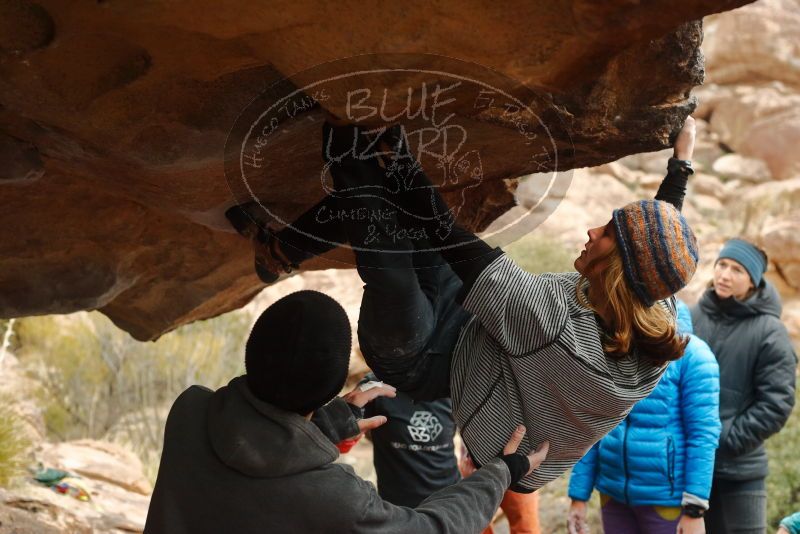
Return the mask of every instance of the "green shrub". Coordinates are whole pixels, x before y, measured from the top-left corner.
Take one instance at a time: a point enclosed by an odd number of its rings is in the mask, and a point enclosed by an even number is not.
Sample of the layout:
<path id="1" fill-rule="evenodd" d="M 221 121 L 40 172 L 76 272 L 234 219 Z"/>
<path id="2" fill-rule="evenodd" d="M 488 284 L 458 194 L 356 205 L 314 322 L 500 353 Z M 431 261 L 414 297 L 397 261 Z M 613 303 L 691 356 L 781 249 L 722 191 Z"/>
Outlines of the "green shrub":
<path id="1" fill-rule="evenodd" d="M 574 271 L 573 263 L 576 255 L 556 240 L 532 232 L 504 248 L 507 254 L 516 261 L 518 265 L 527 271 L 537 274 L 548 272 L 565 272 Z"/>
<path id="2" fill-rule="evenodd" d="M 39 396 L 49 437 L 59 440 L 88 438 L 113 440 L 125 444 L 141 457 L 149 473 L 154 474 L 163 441 L 163 431 L 169 406 L 184 389 L 197 383 L 216 389 L 243 372 L 244 345 L 251 319 L 247 314 L 236 312 L 185 326 L 163 336 L 155 342 L 138 342 L 116 327 L 103 315 L 93 312 L 64 317 L 49 316 L 20 319 L 16 330 L 19 346 L 17 354 L 26 371 L 42 385 Z"/>
<path id="3" fill-rule="evenodd" d="M 26 461 L 25 454 L 30 444 L 21 429 L 21 422 L 16 414 L 6 407 L 0 407 L 0 487 L 6 487 L 17 477 L 23 473 Z"/>

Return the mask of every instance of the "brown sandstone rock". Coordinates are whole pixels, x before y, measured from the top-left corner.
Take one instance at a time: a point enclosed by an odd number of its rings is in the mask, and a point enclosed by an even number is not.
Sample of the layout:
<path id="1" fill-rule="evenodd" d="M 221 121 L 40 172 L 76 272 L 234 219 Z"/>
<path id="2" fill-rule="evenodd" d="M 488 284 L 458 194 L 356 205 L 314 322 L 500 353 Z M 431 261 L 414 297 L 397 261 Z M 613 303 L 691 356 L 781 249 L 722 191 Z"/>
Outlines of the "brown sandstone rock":
<path id="1" fill-rule="evenodd" d="M 696 208 L 700 213 L 710 217 L 717 216 L 724 208 L 724 206 L 720 200 L 714 196 L 701 194 L 695 194 L 688 198 L 688 202 Z"/>
<path id="2" fill-rule="evenodd" d="M 81 501 L 69 495 L 61 494 L 27 477 L 8 488 L 0 489 L 0 533 L 32 533 L 67 532 L 79 534 L 101 533 L 118 534 L 143 531 L 150 498 L 151 489 L 141 470 L 141 464 L 135 456 L 112 443 L 90 440 L 83 440 L 56 444 L 43 443 L 35 453 L 37 462 L 45 466 L 63 469 L 74 475 L 63 480 L 69 484 L 83 489 L 89 496 L 89 501 Z"/>
<path id="3" fill-rule="evenodd" d="M 517 2 L 497 4 L 388 4 L 379 11 L 364 11 L 359 2 L 273 2 L 269 7 L 244 1 L 224 5 L 206 0 L 178 3 L 143 3 L 0 0 L 0 200 L 4 208 L 0 239 L 0 317 L 99 309 L 138 339 L 151 339 L 179 325 L 242 306 L 260 290 L 245 243 L 230 232 L 221 214 L 235 201 L 224 177 L 223 153 L 226 137 L 238 114 L 267 86 L 289 74 L 300 84 L 308 68 L 331 60 L 368 53 L 436 54 L 473 62 L 537 89 L 548 103 L 542 117 L 558 125 L 555 142 L 563 148 L 560 169 L 610 162 L 627 154 L 663 148 L 693 106 L 688 92 L 702 81 L 700 24 L 691 20 L 744 4 L 747 0 L 694 0 L 686 2 Z M 538 169 L 512 142 L 516 126 L 500 116 L 460 107 L 458 117 L 471 127 L 467 149 L 480 149 L 486 181 L 468 196 L 460 217 L 467 226 L 480 230 L 514 203 L 505 181 Z M 278 162 L 258 186 L 259 197 L 289 213 L 300 213 L 319 198 L 310 185 L 319 174 L 319 110 L 304 110 L 282 133 L 271 154 Z M 398 109 L 405 86 L 389 84 L 389 109 Z M 323 105 L 340 114 L 345 104 L 334 95 Z M 446 193 L 452 200 L 462 192 L 455 188 Z M 435 80 L 417 75 L 416 82 Z"/>
<path id="4" fill-rule="evenodd" d="M 779 82 L 775 82 L 765 86 L 748 88 L 718 102 L 710 119 L 710 127 L 719 135 L 719 140 L 740 155 L 764 160 L 775 178 L 785 179 L 800 174 L 800 154 L 796 149 L 796 141 L 800 136 L 800 94 Z"/>
<path id="5" fill-rule="evenodd" d="M 720 179 L 713 175 L 696 172 L 691 178 L 688 185 L 688 195 L 691 199 L 694 193 L 709 195 L 721 200 L 727 196 L 724 183 Z"/>
<path id="6" fill-rule="evenodd" d="M 795 298 L 793 299 L 788 299 L 783 301 L 783 309 L 782 320 L 795 344 L 796 347 L 800 345 L 800 299 Z"/>
<path id="7" fill-rule="evenodd" d="M 767 217 L 785 215 L 800 205 L 800 177 L 789 180 L 770 182 L 746 189 L 741 188 L 741 186 L 731 189 L 731 198 L 735 199 L 736 209 L 747 209 L 750 213 L 750 217 L 754 225 L 760 226 Z"/>
<path id="8" fill-rule="evenodd" d="M 699 139 L 696 143 L 692 161 L 695 171 L 711 171 L 714 162 L 726 153 L 724 151 L 717 141 L 711 141 L 703 139 Z"/>
<path id="9" fill-rule="evenodd" d="M 708 80 L 703 86 L 697 88 L 693 93 L 697 98 L 698 104 L 692 115 L 697 119 L 708 121 L 719 102 L 731 97 L 735 91 L 734 87 L 716 84 Z M 708 42 L 708 37 L 704 37 L 704 41 Z"/>
<path id="10" fill-rule="evenodd" d="M 738 154 L 726 154 L 715 160 L 712 166 L 713 172 L 728 179 L 739 179 L 743 181 L 759 183 L 769 181 L 771 177 L 769 169 L 764 161 L 759 159 L 745 157 Z"/>
<path id="11" fill-rule="evenodd" d="M 666 173 L 665 171 L 662 173 L 641 173 L 638 186 L 644 192 L 646 197 L 652 197 L 655 195 L 663 180 Z"/>
<path id="12" fill-rule="evenodd" d="M 758 238 L 759 243 L 767 253 L 771 262 L 775 265 L 778 276 L 795 291 L 800 291 L 800 235 L 797 230 L 800 226 L 800 210 L 783 216 L 769 218 L 765 223 Z"/>
<path id="13" fill-rule="evenodd" d="M 87 439 L 69 442 L 60 443 L 48 446 L 38 455 L 40 460 L 45 466 L 57 468 L 89 478 L 117 486 L 127 491 L 149 496 L 153 489 L 143 474 L 142 464 L 136 455 L 112 443 Z"/>
<path id="14" fill-rule="evenodd" d="M 113 534 L 134 533 L 143 532 L 150 497 L 126 491 L 120 487 L 90 478 L 79 479 L 68 479 L 71 483 L 79 485 L 92 497 L 90 501 L 80 501 L 70 496 L 60 494 L 35 482 L 29 481 L 7 490 L 0 489 L 0 517 L 8 517 L 11 523 L 0 525 L 0 533 L 32 533 L 65 532 L 79 534 L 92 534 L 96 533 Z"/>
<path id="15" fill-rule="evenodd" d="M 763 0 L 725 14 L 712 16 L 706 19 L 706 37 L 702 48 L 706 56 L 709 84 L 698 92 L 700 117 L 710 120 L 712 128 L 729 148 L 745 156 L 759 158 L 767 163 L 774 177 L 784 179 L 800 174 L 800 157 L 795 147 L 800 134 L 800 66 L 797 61 L 800 50 L 800 2 L 796 0 Z"/>
<path id="16" fill-rule="evenodd" d="M 666 173 L 666 167 L 668 159 L 673 155 L 673 149 L 664 149 L 657 152 L 651 152 L 635 154 L 621 159 L 620 163 L 632 169 L 640 170 L 646 173 L 661 175 L 661 179 Z"/>
<path id="17" fill-rule="evenodd" d="M 535 230 L 538 235 L 547 236 L 563 244 L 566 249 L 575 252 L 576 258 L 587 239 L 587 231 L 592 228 L 606 224 L 610 219 L 613 210 L 636 199 L 640 196 L 612 175 L 598 172 L 591 172 L 587 169 L 578 169 L 574 171 L 571 185 L 564 198 L 558 205 L 553 213 L 542 222 L 532 219 L 536 223 Z M 503 222 L 504 218 L 510 217 L 524 208 L 526 204 L 525 189 L 521 188 L 518 194 L 520 207 L 515 208 L 496 221 L 489 229 Z"/>
<path id="18" fill-rule="evenodd" d="M 800 0 L 762 0 L 720 16 L 713 16 L 706 19 L 707 39 L 703 46 L 707 61 L 709 80 L 717 84 L 734 85 L 750 85 L 777 80 L 800 88 L 800 66 L 796 60 L 800 55 Z"/>

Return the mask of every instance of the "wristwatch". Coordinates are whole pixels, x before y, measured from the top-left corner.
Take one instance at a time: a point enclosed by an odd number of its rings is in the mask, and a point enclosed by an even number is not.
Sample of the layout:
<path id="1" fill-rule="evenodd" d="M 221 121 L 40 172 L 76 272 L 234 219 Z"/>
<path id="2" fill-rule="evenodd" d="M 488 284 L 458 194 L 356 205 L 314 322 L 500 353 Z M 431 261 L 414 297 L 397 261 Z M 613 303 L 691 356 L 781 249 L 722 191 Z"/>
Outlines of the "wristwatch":
<path id="1" fill-rule="evenodd" d="M 686 176 L 694 174 L 694 169 L 693 169 L 691 160 L 681 160 L 674 157 L 670 157 L 667 164 L 669 174 L 676 173 L 682 174 Z"/>
<path id="2" fill-rule="evenodd" d="M 691 518 L 703 518 L 706 512 L 706 509 L 698 505 L 694 504 L 687 504 L 682 506 L 683 514 Z"/>

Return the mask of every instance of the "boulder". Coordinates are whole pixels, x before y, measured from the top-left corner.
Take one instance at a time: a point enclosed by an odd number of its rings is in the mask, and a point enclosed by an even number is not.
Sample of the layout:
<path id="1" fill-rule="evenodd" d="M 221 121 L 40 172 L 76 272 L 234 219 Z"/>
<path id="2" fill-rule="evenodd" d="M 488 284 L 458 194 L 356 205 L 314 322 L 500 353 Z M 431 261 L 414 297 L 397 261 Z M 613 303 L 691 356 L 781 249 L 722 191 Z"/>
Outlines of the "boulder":
<path id="1" fill-rule="evenodd" d="M 107 442 L 87 439 L 60 443 L 45 447 L 38 455 L 40 461 L 46 466 L 60 469 L 112 485 L 117 486 L 128 492 L 132 492 L 142 495 L 149 495 L 152 491 L 152 487 L 143 474 L 143 466 L 137 456 L 117 445 Z"/>
<path id="2" fill-rule="evenodd" d="M 697 98 L 698 104 L 692 115 L 697 119 L 705 121 L 709 120 L 719 102 L 731 97 L 735 91 L 735 87 L 720 85 L 711 82 L 707 82 L 702 86 L 695 89 L 693 93 Z"/>
<path id="3" fill-rule="evenodd" d="M 692 164 L 695 171 L 704 171 L 711 172 L 712 167 L 714 162 L 725 154 L 725 152 L 718 142 L 705 139 L 698 139 L 695 145 Z"/>
<path id="4" fill-rule="evenodd" d="M 691 199 L 695 193 L 714 197 L 719 200 L 724 200 L 727 195 L 724 183 L 714 175 L 697 172 L 690 177 L 687 194 Z"/>
<path id="5" fill-rule="evenodd" d="M 710 126 L 719 137 L 719 141 L 742 156 L 757 158 L 765 161 L 774 177 L 780 179 L 790 178 L 800 173 L 800 153 L 796 149 L 797 140 L 800 136 L 800 95 L 778 81 L 765 86 L 748 88 L 720 101 L 710 118 Z"/>
<path id="6" fill-rule="evenodd" d="M 800 2 L 796 0 L 763 0 L 726 13 L 706 18 L 706 32 L 703 45 L 709 82 L 697 92 L 699 105 L 696 115 L 709 120 L 712 130 L 717 133 L 721 142 L 741 156 L 761 159 L 766 163 L 775 178 L 784 179 L 800 174 L 800 158 L 796 146 L 800 133 L 800 67 L 797 61 L 800 49 Z"/>
<path id="7" fill-rule="evenodd" d="M 673 149 L 668 148 L 659 151 L 642 153 L 636 154 L 620 159 L 619 162 L 630 169 L 638 170 L 653 174 L 660 174 L 662 179 L 666 172 L 667 161 L 673 154 Z"/>
<path id="8" fill-rule="evenodd" d="M 0 534 L 61 534 L 65 532 L 76 534 L 93 534 L 93 529 L 88 523 L 82 521 L 55 505 L 51 504 L 51 499 L 58 496 L 46 494 L 41 488 L 28 487 L 26 491 L 10 491 L 0 488 Z M 36 496 L 32 494 L 35 490 Z"/>
<path id="9" fill-rule="evenodd" d="M 796 346 L 800 346 L 800 299 L 795 298 L 784 300 L 783 305 L 783 309 L 782 320 Z"/>
<path id="10" fill-rule="evenodd" d="M 732 153 L 726 154 L 715 160 L 712 166 L 713 172 L 728 179 L 738 179 L 745 182 L 762 183 L 771 179 L 770 170 L 764 161 L 756 158 L 750 158 Z"/>
<path id="11" fill-rule="evenodd" d="M 149 504 L 149 496 L 128 492 L 117 486 L 88 478 L 72 478 L 67 481 L 82 488 L 91 496 L 89 501 L 80 501 L 70 496 L 57 493 L 50 489 L 32 481 L 7 489 L 0 489 L 0 518 L 7 515 L 12 521 L 10 530 L 5 530 L 6 524 L 0 525 L 0 532 L 25 532 L 24 527 L 40 528 L 31 532 L 66 532 L 78 534 L 106 533 L 110 534 L 137 533 L 143 531 Z"/>
<path id="12" fill-rule="evenodd" d="M 87 492 L 88 500 L 80 500 L 68 494 L 60 494 L 28 477 L 7 488 L 0 489 L 0 533 L 29 533 L 67 532 L 79 534 L 103 533 L 119 534 L 143 531 L 152 488 L 144 477 L 139 460 L 129 452 L 112 443 L 90 440 L 82 440 L 55 444 L 43 443 L 35 453 L 37 462 L 46 467 L 62 469 L 71 474 L 62 481 Z"/>
<path id="13" fill-rule="evenodd" d="M 638 187 L 642 190 L 644 195 L 652 197 L 654 196 L 664 179 L 666 173 L 665 169 L 663 174 L 645 173 L 640 174 L 639 178 Z M 664 166 L 666 170 L 666 165 L 664 165 Z"/>
<path id="14" fill-rule="evenodd" d="M 750 194 L 751 190 L 757 190 L 759 186 L 753 186 L 738 179 L 735 179 L 724 182 L 724 196 L 729 202 L 741 208 L 747 206 L 746 202 L 748 198 L 752 198 Z"/>
<path id="15" fill-rule="evenodd" d="M 316 104 L 345 115 L 354 65 L 373 73 L 368 89 L 379 97 L 386 88 L 386 114 L 402 111 L 409 94 L 419 100 L 442 83 L 440 64 L 455 65 L 446 75 L 474 80 L 475 73 L 504 81 L 513 95 L 534 93 L 532 116 L 496 104 L 499 93 L 453 103 L 454 117 L 470 131 L 463 151 L 480 153 L 485 180 L 465 196 L 466 183 L 443 191 L 452 202 L 465 197 L 459 220 L 479 231 L 513 205 L 513 179 L 555 166 L 549 152 L 520 145 L 536 116 L 549 127 L 560 170 L 600 164 L 629 154 L 665 148 L 694 104 L 689 92 L 703 80 L 700 18 L 745 4 L 748 0 L 692 0 L 678 3 L 661 0 L 637 4 L 578 0 L 555 4 L 541 1 L 474 5 L 386 5 L 373 14 L 353 0 L 333 4 L 279 3 L 266 10 L 258 3 L 199 1 L 190 3 L 40 3 L 22 0 L 0 3 L 0 168 L 0 201 L 5 208 L 0 241 L 0 317 L 99 309 L 139 340 L 152 339 L 180 325 L 244 306 L 263 286 L 254 275 L 248 245 L 231 231 L 222 213 L 244 197 L 225 179 L 226 165 L 241 163 L 235 152 L 240 113 L 270 102 L 294 88 L 303 89 L 262 155 L 269 156 L 270 168 L 262 168 L 247 200 L 255 196 L 290 219 L 320 199 L 319 132 L 323 114 Z M 324 73 L 331 93 L 312 92 L 310 82 Z M 307 270 L 331 265 L 311 262 Z"/>
<path id="16" fill-rule="evenodd" d="M 761 82 L 778 80 L 800 89 L 800 65 L 797 60 L 800 55 L 800 0 L 762 0 L 725 14 L 706 18 L 706 37 L 703 44 L 709 80 L 715 84 L 736 85 L 751 85 Z"/>
<path id="17" fill-rule="evenodd" d="M 714 196 L 702 194 L 694 194 L 688 198 L 688 202 L 692 204 L 700 213 L 708 217 L 712 217 L 724 210 L 724 206 L 720 200 Z"/>
<path id="18" fill-rule="evenodd" d="M 593 168 L 593 172 L 610 175 L 614 177 L 629 188 L 633 188 L 637 186 L 639 182 L 641 173 L 636 172 L 623 163 L 622 161 L 635 156 L 629 156 L 628 158 L 624 158 L 620 161 L 612 162 Z M 629 160 L 629 165 L 633 164 L 633 160 Z"/>
<path id="19" fill-rule="evenodd" d="M 758 236 L 758 242 L 768 255 L 778 274 L 788 285 L 796 291 L 800 291 L 800 234 L 798 230 L 800 226 L 800 209 L 791 213 L 777 217 L 771 217 L 767 219 Z"/>
<path id="20" fill-rule="evenodd" d="M 789 180 L 770 182 L 747 188 L 743 188 L 741 182 L 735 183 L 730 182 L 725 185 L 732 203 L 739 209 L 748 211 L 754 224 L 759 225 L 770 215 L 785 215 L 800 205 L 800 177 Z"/>

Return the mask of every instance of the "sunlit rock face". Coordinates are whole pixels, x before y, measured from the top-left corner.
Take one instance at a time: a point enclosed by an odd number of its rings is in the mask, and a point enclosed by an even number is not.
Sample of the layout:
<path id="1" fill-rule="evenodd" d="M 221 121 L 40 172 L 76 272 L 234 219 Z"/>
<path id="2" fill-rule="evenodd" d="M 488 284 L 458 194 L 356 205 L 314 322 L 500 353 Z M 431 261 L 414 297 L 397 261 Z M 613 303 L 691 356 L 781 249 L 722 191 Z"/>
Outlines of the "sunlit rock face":
<path id="1" fill-rule="evenodd" d="M 444 56 L 464 63 L 466 71 L 502 78 L 512 94 L 523 85 L 538 95 L 537 117 L 552 125 L 552 145 L 561 155 L 543 170 L 562 170 L 601 164 L 629 154 L 664 148 L 694 105 L 689 91 L 703 80 L 701 17 L 737 7 L 747 1 L 695 0 L 684 2 L 508 2 L 489 5 L 389 3 L 379 10 L 364 12 L 360 2 L 159 2 L 92 2 L 0 0 L 0 200 L 3 210 L 0 232 L 0 315 L 5 317 L 99 309 L 138 339 L 152 339 L 177 326 L 243 306 L 263 287 L 252 272 L 252 259 L 245 241 L 229 230 L 222 213 L 240 198 L 225 176 L 226 141 L 240 114 L 267 89 L 287 77 L 300 88 L 327 62 L 370 53 L 367 63 L 378 70 L 387 54 L 403 54 L 418 70 Z M 541 169 L 515 143 L 521 125 L 502 119 L 502 112 L 455 104 L 452 115 L 470 130 L 462 150 L 479 152 L 484 179 L 466 195 L 458 183 L 444 190 L 448 200 L 463 198 L 459 221 L 475 230 L 483 228 L 513 205 L 513 179 Z M 280 125 L 280 141 L 268 146 L 275 163 L 261 176 L 252 194 L 287 213 L 300 213 L 319 199 L 321 108 L 312 106 Z M 371 80 L 375 94 L 386 88 L 388 111 L 401 109 L 412 80 L 416 99 L 422 86 L 435 87 L 440 75 L 418 72 L 410 78 L 388 76 Z M 346 83 L 337 91 L 334 86 L 322 105 L 339 116 L 347 115 Z M 333 78 L 336 67 L 340 61 L 321 68 Z M 314 260 L 303 268 L 316 268 L 326 262 Z"/>

